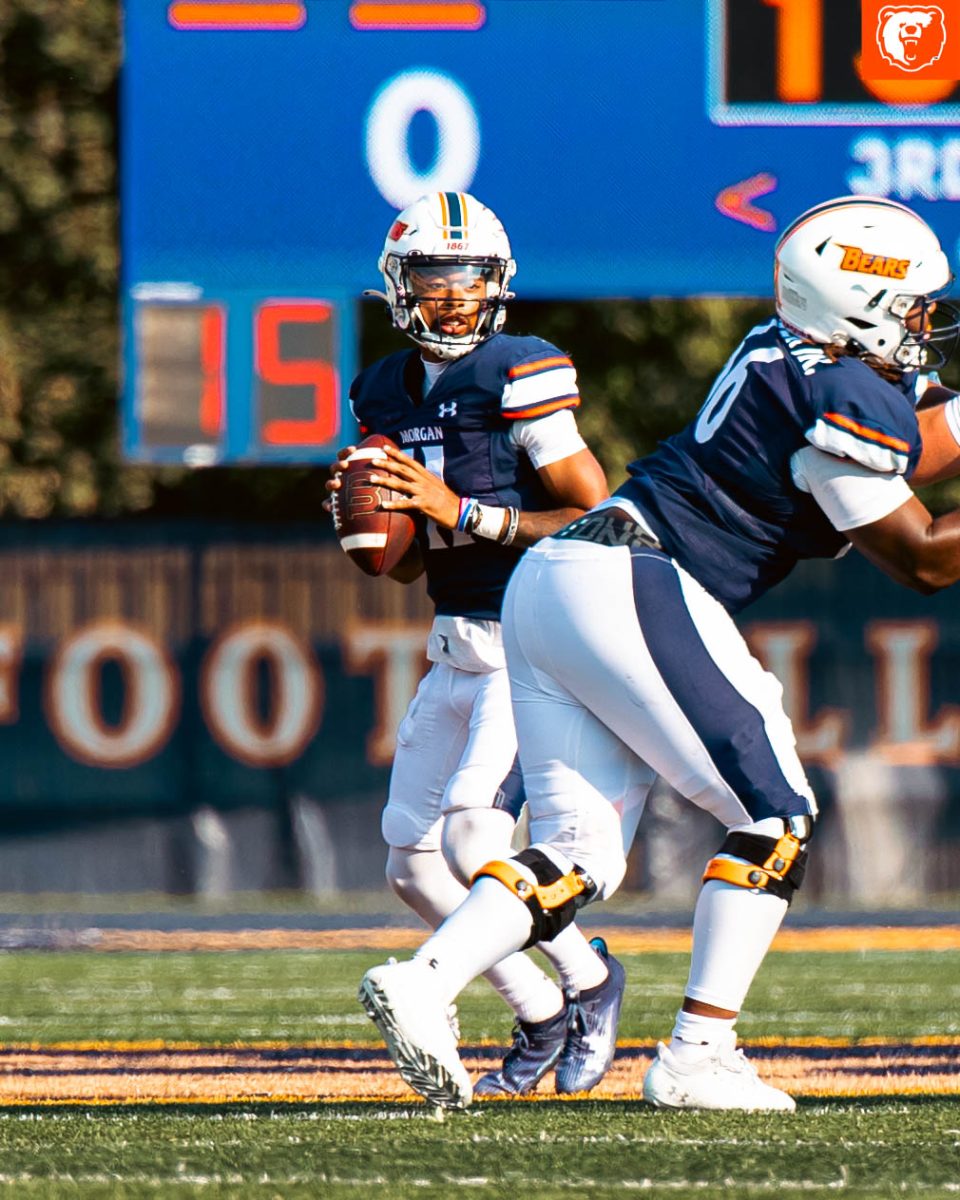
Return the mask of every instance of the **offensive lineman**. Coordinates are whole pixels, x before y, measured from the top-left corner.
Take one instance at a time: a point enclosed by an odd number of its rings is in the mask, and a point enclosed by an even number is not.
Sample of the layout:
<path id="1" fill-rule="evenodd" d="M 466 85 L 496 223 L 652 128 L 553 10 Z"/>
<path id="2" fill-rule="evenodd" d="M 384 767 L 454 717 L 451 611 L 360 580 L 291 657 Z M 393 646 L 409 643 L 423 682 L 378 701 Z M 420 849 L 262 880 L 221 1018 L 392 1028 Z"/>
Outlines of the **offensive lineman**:
<path id="1" fill-rule="evenodd" d="M 524 548 L 581 514 L 607 495 L 604 473 L 578 433 L 573 410 L 579 403 L 575 370 L 568 356 L 542 339 L 501 334 L 515 266 L 505 231 L 494 213 L 468 194 L 441 192 L 422 197 L 392 222 L 379 262 L 392 322 L 419 347 L 390 355 L 362 371 L 350 391 L 361 432 L 387 434 L 403 449 L 382 466 L 385 479 L 408 499 L 389 505 L 417 513 L 418 537 L 392 577 L 408 583 L 424 572 L 436 612 L 426 651 L 432 664 L 400 726 L 382 830 L 389 849 L 386 873 L 393 890 L 433 929 L 462 902 L 474 873 L 491 858 L 506 856 L 523 796 L 499 621 L 504 588 Z M 622 967 L 599 938 L 592 946 L 574 926 L 545 950 L 560 974 L 561 988 L 521 953 L 484 967 L 485 975 L 517 1015 L 515 1041 L 501 1068 L 484 1076 L 476 1087 L 480 1094 L 528 1093 L 554 1065 L 559 1093 L 593 1088 L 611 1064 L 625 979 Z M 327 484 L 335 512 L 340 461 Z M 395 1034 L 380 1026 L 389 1046 Z M 415 1085 L 429 1090 L 429 1077 Z"/>
<path id="2" fill-rule="evenodd" d="M 776 245 L 774 278 L 777 316 L 749 333 L 725 365 L 695 421 L 630 467 L 628 481 L 590 513 L 530 549 L 512 577 L 503 606 L 504 635 L 530 818 L 531 847 L 507 860 L 493 860 L 479 872 L 467 900 L 408 962 L 373 968 L 364 984 L 414 1047 L 431 1057 L 446 1084 L 446 1105 L 468 1104 L 470 1089 L 451 1034 L 441 1039 L 424 1026 L 423 1014 L 452 1000 L 475 974 L 510 951 L 562 930 L 582 903 L 611 896 L 623 877 L 624 859 L 615 810 L 626 794 L 646 790 L 650 768 L 728 827 L 727 836 L 705 872 L 694 916 L 692 957 L 686 992 L 669 1044 L 662 1043 L 644 1082 L 644 1096 L 653 1105 L 678 1108 L 794 1110 L 793 1098 L 762 1082 L 736 1045 L 735 1022 L 748 989 L 802 879 L 817 806 L 800 764 L 778 682 L 753 658 L 730 617 L 774 585 L 805 557 L 836 557 L 852 544 L 895 581 L 929 594 L 960 579 L 960 511 L 934 519 L 906 482 L 928 483 L 960 473 L 960 397 L 917 412 L 928 379 L 919 371 L 945 362 L 960 333 L 957 312 L 937 298 L 952 276 L 934 232 L 910 209 L 884 199 L 845 197 L 812 208 L 788 228 Z"/>

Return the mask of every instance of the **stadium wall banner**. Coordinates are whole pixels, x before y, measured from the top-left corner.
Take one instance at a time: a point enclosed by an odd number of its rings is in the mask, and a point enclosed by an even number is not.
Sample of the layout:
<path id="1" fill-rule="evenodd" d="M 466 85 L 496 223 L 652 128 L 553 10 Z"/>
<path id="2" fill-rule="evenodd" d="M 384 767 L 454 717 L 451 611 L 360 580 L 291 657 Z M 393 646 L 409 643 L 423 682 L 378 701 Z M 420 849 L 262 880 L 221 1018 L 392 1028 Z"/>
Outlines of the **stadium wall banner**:
<path id="1" fill-rule="evenodd" d="M 275 804 L 295 794 L 340 803 L 384 793 L 397 725 L 426 665 L 423 651 L 431 614 L 421 588 L 366 577 L 349 564 L 326 527 L 131 523 L 7 524 L 0 542 L 0 755 L 0 808 L 27 822 L 57 815 L 85 816 L 183 812 L 201 803 L 223 808 Z M 755 652 L 780 681 L 802 757 L 818 781 L 828 780 L 855 754 L 895 768 L 936 768 L 948 783 L 952 809 L 960 807 L 960 621 L 950 592 L 923 598 L 895 586 L 853 554 L 839 563 L 808 563 L 739 621 Z"/>

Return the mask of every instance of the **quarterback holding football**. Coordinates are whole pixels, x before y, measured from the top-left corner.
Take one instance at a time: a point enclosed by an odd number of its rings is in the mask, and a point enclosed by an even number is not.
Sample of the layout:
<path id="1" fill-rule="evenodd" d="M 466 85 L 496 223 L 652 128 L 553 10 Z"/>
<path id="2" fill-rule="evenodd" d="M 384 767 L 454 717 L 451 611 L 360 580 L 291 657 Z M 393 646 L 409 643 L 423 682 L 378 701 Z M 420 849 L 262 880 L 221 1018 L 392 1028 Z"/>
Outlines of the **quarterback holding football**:
<path id="1" fill-rule="evenodd" d="M 509 856 L 512 831 L 524 798 L 500 627 L 503 591 L 524 549 L 584 513 L 608 494 L 604 474 L 578 432 L 574 412 L 580 401 L 574 364 L 564 352 L 539 338 L 502 333 L 515 265 L 506 232 L 493 212 L 467 193 L 438 192 L 420 198 L 392 221 L 378 264 L 393 325 L 415 344 L 366 367 L 351 386 L 351 403 L 365 442 L 342 451 L 327 484 L 342 546 L 366 569 L 408 583 L 423 575 L 436 612 L 426 648 L 431 664 L 400 726 L 381 832 L 389 848 L 386 873 L 393 890 L 433 929 L 462 903 L 475 873 L 489 861 Z M 516 1015 L 515 1040 L 501 1068 L 480 1078 L 477 1093 L 511 1095 L 532 1091 L 552 1068 L 558 1092 L 582 1091 L 594 1087 L 612 1062 L 624 982 L 623 968 L 602 942 L 592 945 L 573 924 L 543 949 L 559 974 L 558 984 L 523 954 L 510 952 L 482 970 Z M 366 985 L 360 996 L 412 1086 L 428 1094 L 443 1085 L 421 1067 Z M 397 563 L 391 551 L 402 549 L 404 533 L 388 529 L 388 517 L 410 514 L 416 533 Z M 366 513 L 370 489 L 383 489 L 378 516 Z M 452 1038 L 445 1007 L 435 1036 Z"/>
<path id="2" fill-rule="evenodd" d="M 799 760 L 780 685 L 752 655 L 731 618 L 808 558 L 833 558 L 853 546 L 895 581 L 926 593 L 960 580 L 960 511 L 934 518 L 910 488 L 960 472 L 960 398 L 939 389 L 939 404 L 921 404 L 931 373 L 954 349 L 960 329 L 957 313 L 942 297 L 953 276 L 935 233 L 914 211 L 886 199 L 851 195 L 821 204 L 796 218 L 777 242 L 774 265 L 775 316 L 749 332 L 723 368 L 694 421 L 629 467 L 627 482 L 585 516 L 530 548 L 510 579 L 503 606 L 503 632 L 530 817 L 530 849 L 482 867 L 465 902 L 409 961 L 374 967 L 366 984 L 445 1087 L 447 1105 L 462 1105 L 470 1089 L 453 1036 L 418 1041 L 427 1010 L 441 1011 L 476 974 L 511 951 L 564 930 L 582 901 L 610 897 L 623 879 L 625 861 L 617 812 L 627 791 L 637 795 L 654 772 L 726 826 L 726 836 L 705 869 L 693 920 L 693 946 L 687 985 L 669 1043 L 662 1042 L 644 1081 L 644 1096 L 652 1105 L 675 1108 L 794 1110 L 792 1096 L 763 1082 L 736 1045 L 735 1024 L 749 987 L 803 878 L 818 807 Z"/>

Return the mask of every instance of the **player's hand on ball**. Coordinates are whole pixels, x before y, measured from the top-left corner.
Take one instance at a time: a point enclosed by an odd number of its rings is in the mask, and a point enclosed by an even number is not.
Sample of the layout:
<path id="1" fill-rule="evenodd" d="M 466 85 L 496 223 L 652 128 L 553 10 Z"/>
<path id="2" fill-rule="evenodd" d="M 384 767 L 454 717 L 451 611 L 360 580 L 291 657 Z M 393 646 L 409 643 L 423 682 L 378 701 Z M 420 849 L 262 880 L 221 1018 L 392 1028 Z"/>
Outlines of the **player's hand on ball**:
<path id="1" fill-rule="evenodd" d="M 434 521 L 441 527 L 451 529 L 456 527 L 459 516 L 459 497 L 446 486 L 440 478 L 397 448 L 384 446 L 387 457 L 385 464 L 376 463 L 370 478 L 372 483 L 382 483 L 401 495 L 383 503 L 383 508 L 393 510 L 417 510 Z"/>
<path id="2" fill-rule="evenodd" d="M 367 575 L 389 574 L 401 568 L 414 542 L 415 526 L 413 515 L 404 511 L 391 511 L 387 503 L 399 497 L 385 480 L 376 481 L 373 477 L 374 468 L 386 463 L 385 451 L 396 445 L 384 435 L 372 434 L 356 446 L 343 451 L 331 470 L 331 478 L 328 482 L 328 503 L 337 536 L 344 551 Z M 401 582 L 406 581 L 408 570 L 413 571 L 414 562 L 403 565 Z"/>
<path id="3" fill-rule="evenodd" d="M 325 489 L 329 494 L 341 488 L 342 484 L 341 476 L 346 466 L 347 459 L 356 451 L 356 446 L 348 446 L 338 450 L 336 459 L 329 468 L 329 477 L 325 482 Z M 328 512 L 332 512 L 331 499 L 329 495 L 322 503 L 323 509 Z"/>

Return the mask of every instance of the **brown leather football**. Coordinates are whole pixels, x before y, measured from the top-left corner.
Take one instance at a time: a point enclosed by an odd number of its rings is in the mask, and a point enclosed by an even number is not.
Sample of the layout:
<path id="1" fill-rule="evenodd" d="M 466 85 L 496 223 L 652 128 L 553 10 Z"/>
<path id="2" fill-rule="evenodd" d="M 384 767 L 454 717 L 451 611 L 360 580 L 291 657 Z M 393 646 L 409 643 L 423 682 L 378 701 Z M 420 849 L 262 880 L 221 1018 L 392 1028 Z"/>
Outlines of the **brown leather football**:
<path id="1" fill-rule="evenodd" d="M 398 564 L 412 543 L 415 528 L 413 518 L 408 512 L 385 510 L 381 507 L 383 501 L 399 498 L 400 494 L 381 484 L 370 483 L 370 474 L 376 473 L 374 461 L 382 456 L 382 447 L 396 445 L 389 437 L 375 433 L 362 440 L 348 459 L 341 475 L 341 488 L 331 493 L 331 507 L 334 524 L 341 546 L 349 556 L 366 574 L 374 576 L 386 574 Z"/>

